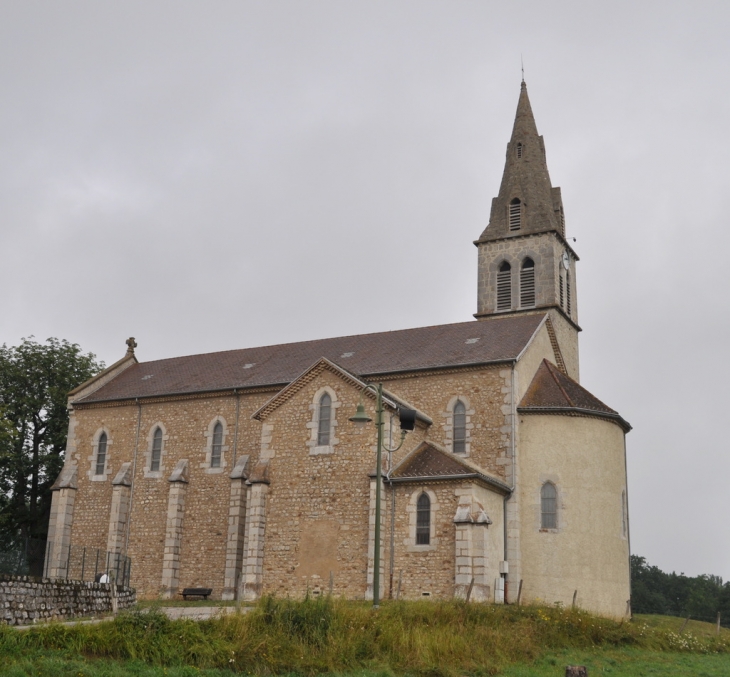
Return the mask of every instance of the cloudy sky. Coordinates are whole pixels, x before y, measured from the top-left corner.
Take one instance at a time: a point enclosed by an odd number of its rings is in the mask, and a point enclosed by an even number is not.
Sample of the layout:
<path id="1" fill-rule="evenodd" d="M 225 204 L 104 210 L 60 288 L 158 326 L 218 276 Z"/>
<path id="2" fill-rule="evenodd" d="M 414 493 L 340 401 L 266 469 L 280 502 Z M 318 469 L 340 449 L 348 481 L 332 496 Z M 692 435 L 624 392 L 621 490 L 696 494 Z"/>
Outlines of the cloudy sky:
<path id="1" fill-rule="evenodd" d="M 332 336 L 469 320 L 476 309 L 476 240 L 488 221 L 490 202 L 498 187 L 519 91 L 521 55 L 539 131 L 544 135 L 553 185 L 562 186 L 568 234 L 577 239 L 582 383 L 635 425 L 628 438 L 633 550 L 664 569 L 730 576 L 730 453 L 727 432 L 730 308 L 727 270 L 730 158 L 730 9 L 726 2 L 596 2 L 388 1 L 36 2 L 5 0 L 0 8 L 0 343 L 16 344 L 23 336 L 67 338 L 110 363 L 122 356 L 127 336 L 136 336 L 140 360 Z"/>

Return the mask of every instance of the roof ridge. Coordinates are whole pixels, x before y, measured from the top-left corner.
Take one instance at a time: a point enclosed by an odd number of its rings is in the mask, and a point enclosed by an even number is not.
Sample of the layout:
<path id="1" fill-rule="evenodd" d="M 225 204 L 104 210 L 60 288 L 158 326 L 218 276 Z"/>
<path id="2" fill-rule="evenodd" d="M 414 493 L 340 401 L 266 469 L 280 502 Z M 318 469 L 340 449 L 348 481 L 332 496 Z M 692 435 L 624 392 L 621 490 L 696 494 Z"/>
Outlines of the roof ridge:
<path id="1" fill-rule="evenodd" d="M 551 364 L 547 358 L 543 358 L 548 370 L 556 384 L 564 396 L 571 407 L 576 407 L 576 406 L 559 380 L 553 369 L 558 369 Z"/>

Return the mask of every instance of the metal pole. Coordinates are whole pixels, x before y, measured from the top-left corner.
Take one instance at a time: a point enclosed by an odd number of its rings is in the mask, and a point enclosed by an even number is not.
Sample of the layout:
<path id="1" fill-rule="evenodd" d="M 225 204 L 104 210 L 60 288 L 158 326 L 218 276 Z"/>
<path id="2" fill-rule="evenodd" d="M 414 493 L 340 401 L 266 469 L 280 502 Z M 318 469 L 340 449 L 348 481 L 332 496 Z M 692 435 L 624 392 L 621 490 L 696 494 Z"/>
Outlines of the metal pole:
<path id="1" fill-rule="evenodd" d="M 382 389 L 382 383 L 379 383 L 377 387 L 376 423 L 377 427 L 377 449 L 376 472 L 376 490 L 375 523 L 374 561 L 373 584 L 373 604 L 374 608 L 378 608 L 380 599 L 380 543 L 381 495 L 382 469 L 381 464 L 382 458 L 383 414 Z"/>

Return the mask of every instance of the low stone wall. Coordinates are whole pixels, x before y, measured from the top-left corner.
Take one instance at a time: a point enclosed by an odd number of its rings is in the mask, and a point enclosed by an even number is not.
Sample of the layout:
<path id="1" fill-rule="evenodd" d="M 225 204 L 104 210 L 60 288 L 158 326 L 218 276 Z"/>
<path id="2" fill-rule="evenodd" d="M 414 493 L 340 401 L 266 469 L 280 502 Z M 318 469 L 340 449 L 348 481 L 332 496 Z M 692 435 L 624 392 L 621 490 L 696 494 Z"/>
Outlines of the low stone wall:
<path id="1" fill-rule="evenodd" d="M 25 576 L 16 576 L 0 574 L 0 622 L 12 625 L 26 625 L 53 619 L 60 620 L 83 616 L 101 615 L 112 611 L 112 590 L 110 584 L 94 583 L 78 581 L 44 579 Z M 134 589 L 117 586 L 117 608 L 121 610 L 136 604 L 136 593 Z"/>

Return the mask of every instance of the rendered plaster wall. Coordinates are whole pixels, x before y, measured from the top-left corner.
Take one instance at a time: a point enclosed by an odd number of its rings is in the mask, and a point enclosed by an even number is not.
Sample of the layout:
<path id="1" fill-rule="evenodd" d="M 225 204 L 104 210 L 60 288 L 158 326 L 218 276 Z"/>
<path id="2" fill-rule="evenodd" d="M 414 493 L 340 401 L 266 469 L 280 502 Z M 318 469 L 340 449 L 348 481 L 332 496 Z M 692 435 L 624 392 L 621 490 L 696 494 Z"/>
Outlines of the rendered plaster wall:
<path id="1" fill-rule="evenodd" d="M 624 435 L 623 430 L 613 423 L 597 418 L 531 414 L 520 416 L 520 446 L 521 560 L 524 600 L 570 605 L 576 589 L 578 606 L 603 615 L 619 618 L 625 617 L 630 592 L 628 531 L 622 524 L 622 495 L 626 490 Z M 557 529 L 541 529 L 540 489 L 547 480 L 554 483 L 558 494 Z M 512 578 L 511 586 L 520 582 Z"/>

